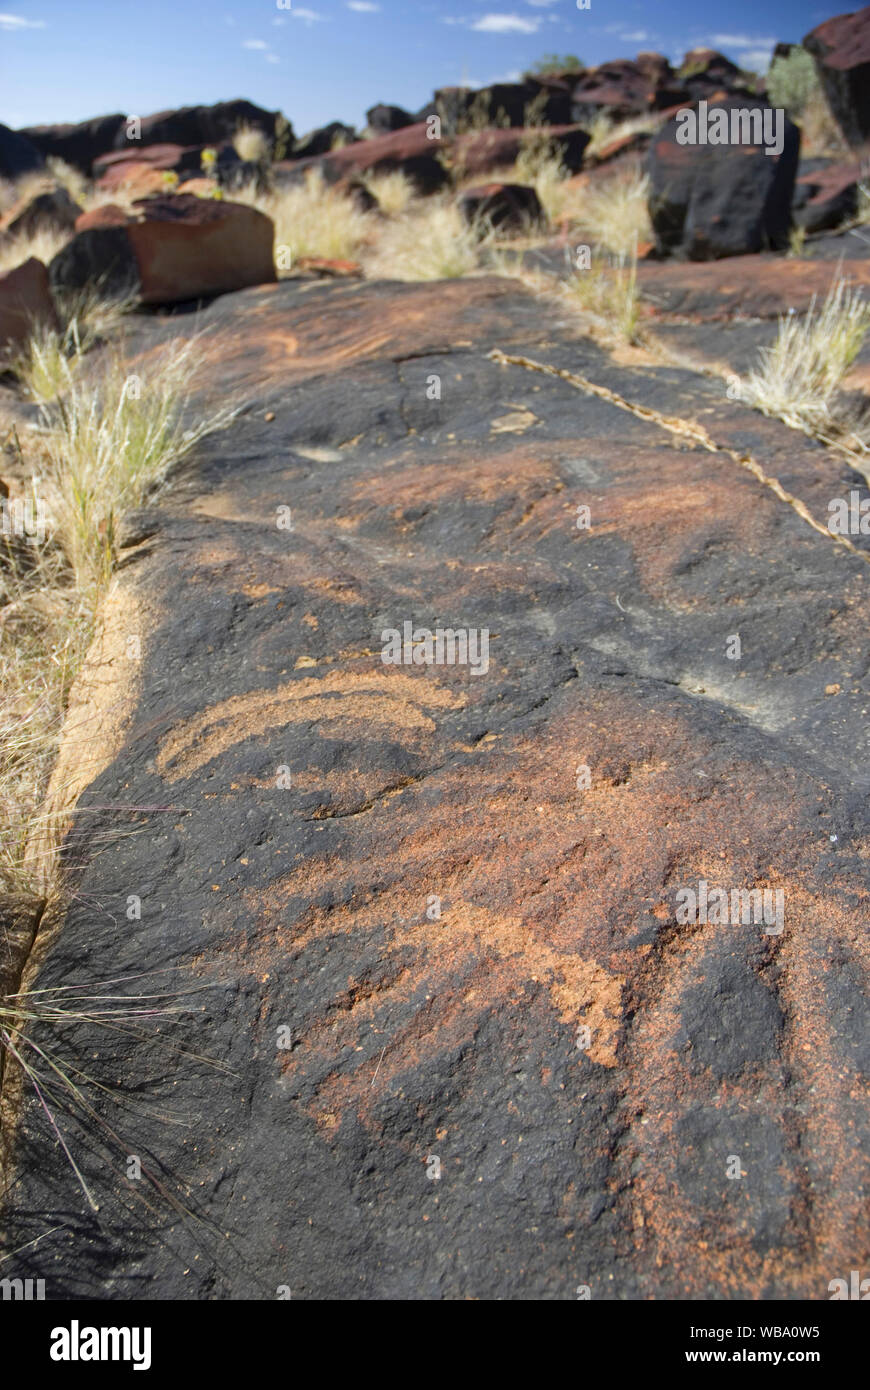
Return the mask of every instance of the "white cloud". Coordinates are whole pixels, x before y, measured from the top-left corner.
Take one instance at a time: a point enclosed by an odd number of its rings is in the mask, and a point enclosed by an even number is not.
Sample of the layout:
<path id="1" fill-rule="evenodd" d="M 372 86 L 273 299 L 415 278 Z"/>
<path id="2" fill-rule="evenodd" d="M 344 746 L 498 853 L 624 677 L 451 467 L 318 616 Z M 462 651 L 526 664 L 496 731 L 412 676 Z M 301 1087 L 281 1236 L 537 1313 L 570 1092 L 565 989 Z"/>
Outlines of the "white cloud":
<path id="1" fill-rule="evenodd" d="M 532 34 L 537 32 L 541 23 L 540 19 L 526 19 L 516 15 L 500 14 L 486 14 L 470 26 L 474 31 L 493 33 L 513 33 Z"/>
<path id="2" fill-rule="evenodd" d="M 273 53 L 267 53 L 266 56 L 266 61 L 273 64 L 278 64 L 280 61 L 279 57 Z"/>
<path id="3" fill-rule="evenodd" d="M 539 7 L 543 8 L 560 2 L 558 0 L 527 0 L 527 3 L 535 7 Z"/>
<path id="4" fill-rule="evenodd" d="M 379 12 L 381 8 L 379 4 L 369 2 L 369 0 L 348 0 L 347 7 L 351 10 L 361 13 L 372 13 Z"/>
<path id="5" fill-rule="evenodd" d="M 288 12 L 296 19 L 300 19 L 309 24 L 322 21 L 326 18 L 318 12 L 305 8 L 297 8 Z"/>
<path id="6" fill-rule="evenodd" d="M 752 48 L 757 51 L 763 48 L 773 48 L 778 40 L 774 38 L 727 34 L 715 34 L 709 42 L 719 47 L 742 48 Z"/>
<path id="7" fill-rule="evenodd" d="M 0 29 L 7 31 L 12 31 L 26 29 L 41 29 L 46 27 L 45 21 L 34 21 L 18 16 L 10 14 L 0 14 Z"/>
<path id="8" fill-rule="evenodd" d="M 770 64 L 773 48 L 768 48 L 743 51 L 740 55 L 740 61 L 744 68 L 756 72 L 766 71 Z"/>
<path id="9" fill-rule="evenodd" d="M 262 40 L 250 39 L 242 42 L 242 47 L 253 50 L 268 50 L 268 44 Z"/>
<path id="10" fill-rule="evenodd" d="M 637 31 L 622 32 L 620 36 L 623 42 L 642 42 L 649 41 L 652 36 L 648 31 L 642 30 L 635 30 Z"/>

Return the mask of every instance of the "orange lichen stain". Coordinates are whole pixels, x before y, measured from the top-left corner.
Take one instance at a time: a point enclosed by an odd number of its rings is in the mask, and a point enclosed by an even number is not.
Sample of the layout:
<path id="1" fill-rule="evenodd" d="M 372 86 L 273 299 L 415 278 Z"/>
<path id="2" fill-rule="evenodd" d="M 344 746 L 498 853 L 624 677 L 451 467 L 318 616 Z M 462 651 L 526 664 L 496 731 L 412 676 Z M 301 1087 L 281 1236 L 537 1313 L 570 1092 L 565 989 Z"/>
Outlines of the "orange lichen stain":
<path id="1" fill-rule="evenodd" d="M 262 583 L 246 583 L 241 586 L 241 592 L 247 597 L 255 600 L 263 598 L 269 595 L 280 591 L 277 587 Z"/>
<path id="2" fill-rule="evenodd" d="M 458 709 L 464 700 L 427 677 L 383 667 L 374 671 L 337 671 L 321 677 L 293 680 L 273 689 L 227 698 L 183 723 L 162 740 L 156 759 L 158 769 L 170 782 L 189 776 L 236 744 L 250 737 L 293 723 L 328 723 L 331 736 L 361 737 L 367 725 L 375 725 L 395 730 L 433 733 L 436 724 L 425 710 Z"/>

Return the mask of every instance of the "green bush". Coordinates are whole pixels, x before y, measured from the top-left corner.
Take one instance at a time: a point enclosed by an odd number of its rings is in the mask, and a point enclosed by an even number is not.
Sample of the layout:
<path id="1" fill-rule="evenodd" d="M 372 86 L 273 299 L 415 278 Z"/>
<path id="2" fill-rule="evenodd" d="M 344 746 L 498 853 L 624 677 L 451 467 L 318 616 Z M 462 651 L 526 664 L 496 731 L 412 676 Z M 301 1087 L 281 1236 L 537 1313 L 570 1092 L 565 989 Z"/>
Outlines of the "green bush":
<path id="1" fill-rule="evenodd" d="M 777 57 L 772 64 L 766 78 L 768 99 L 772 107 L 783 108 L 791 119 L 800 119 L 812 97 L 821 89 L 814 60 L 808 51 L 796 46 L 787 57 Z"/>
<path id="2" fill-rule="evenodd" d="M 538 77 L 556 74 L 564 72 L 585 72 L 585 64 L 575 55 L 568 54 L 564 55 L 548 54 L 540 58 L 530 67 L 525 75 Z"/>

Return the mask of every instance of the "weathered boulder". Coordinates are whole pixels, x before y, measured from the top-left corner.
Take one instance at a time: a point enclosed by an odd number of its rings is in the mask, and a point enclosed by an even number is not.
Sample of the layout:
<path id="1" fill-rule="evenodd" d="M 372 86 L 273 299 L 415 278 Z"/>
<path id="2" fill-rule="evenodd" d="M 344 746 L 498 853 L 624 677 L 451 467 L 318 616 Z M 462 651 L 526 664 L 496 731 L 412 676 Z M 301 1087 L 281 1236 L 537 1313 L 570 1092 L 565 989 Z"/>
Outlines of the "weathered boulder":
<path id="1" fill-rule="evenodd" d="M 548 221 L 535 189 L 525 185 L 496 182 L 465 189 L 458 200 L 458 206 L 469 224 L 485 230 L 490 227 L 501 232 L 514 232 L 527 233 L 535 226 L 540 227 Z"/>
<path id="2" fill-rule="evenodd" d="M 359 141 L 318 158 L 279 162 L 274 168 L 278 182 L 299 180 L 311 168 L 318 168 L 329 182 L 338 182 L 344 178 L 365 172 L 404 172 L 422 194 L 436 192 L 446 184 L 448 176 L 438 158 L 439 152 L 449 148 L 449 143 L 442 138 L 428 138 L 428 126 L 423 122 L 384 136 Z"/>
<path id="3" fill-rule="evenodd" d="M 791 209 L 795 223 L 810 233 L 835 228 L 857 214 L 859 199 L 860 167 L 855 163 L 819 161 L 817 167 L 799 170 Z"/>
<path id="4" fill-rule="evenodd" d="M 693 102 L 712 97 L 716 93 L 736 94 L 747 91 L 744 76 L 736 64 L 719 52 L 708 48 L 698 48 L 688 51 L 677 74 L 678 81 Z"/>
<path id="5" fill-rule="evenodd" d="M 512 165 L 527 142 L 545 138 L 550 141 L 569 173 L 579 172 L 591 136 L 580 124 L 531 129 L 515 128 L 497 128 L 465 134 L 456 138 L 453 147 L 453 159 L 466 175 L 473 176 Z"/>
<path id="6" fill-rule="evenodd" d="M 369 130 L 378 135 L 390 133 L 407 127 L 415 123 L 420 118 L 398 106 L 386 104 L 376 104 L 365 113 Z"/>
<path id="7" fill-rule="evenodd" d="M 29 236 L 42 229 L 73 230 L 77 218 L 82 211 L 65 188 L 47 183 L 46 187 L 18 200 L 0 220 L 0 237 Z"/>
<path id="8" fill-rule="evenodd" d="M 665 88 L 673 85 L 675 78 L 674 70 L 668 58 L 662 54 L 654 51 L 643 51 L 638 53 L 634 61 L 637 68 L 651 85 L 654 89 Z"/>
<path id="9" fill-rule="evenodd" d="M 654 77 L 635 62 L 628 60 L 614 60 L 587 71 L 574 84 L 571 96 L 571 121 L 591 122 L 598 114 L 606 114 L 618 120 L 645 114 L 653 108 L 656 85 Z"/>
<path id="10" fill-rule="evenodd" d="M 0 178 L 14 180 L 26 174 L 40 170 L 44 164 L 43 156 L 34 144 L 22 134 L 0 123 Z"/>
<path id="11" fill-rule="evenodd" d="M 120 204 L 106 203 L 81 214 L 76 220 L 75 231 L 82 232 L 99 228 L 116 228 L 125 225 L 129 215 Z"/>
<path id="12" fill-rule="evenodd" d="M 669 121 L 652 141 L 647 163 L 651 181 L 649 204 L 659 254 L 675 254 L 691 260 L 709 260 L 785 246 L 790 228 L 792 199 L 799 153 L 800 131 L 783 116 L 783 148 L 780 154 L 768 154 L 762 145 L 737 143 L 721 144 L 701 143 L 700 137 L 711 134 L 710 122 L 727 121 L 729 138 L 742 133 L 738 124 L 740 113 L 753 108 L 762 114 L 750 133 L 758 136 L 764 111 L 771 110 L 756 98 L 752 107 L 734 97 L 709 104 L 703 102 L 691 109 L 697 124 L 698 144 L 678 143 L 678 134 L 687 130 L 682 112 Z"/>
<path id="13" fill-rule="evenodd" d="M 23 347 L 36 327 L 57 325 L 56 312 L 50 287 L 48 271 L 41 261 L 32 256 L 22 264 L 0 276 L 0 354 L 6 355 Z"/>
<path id="14" fill-rule="evenodd" d="M 870 5 L 857 11 L 829 19 L 812 30 L 803 40 L 803 46 L 814 56 L 819 76 L 832 112 L 847 142 L 852 145 L 861 145 L 870 138 Z"/>
<path id="15" fill-rule="evenodd" d="M 201 159 L 202 145 L 184 146 L 172 143 L 160 143 L 146 146 L 130 146 L 121 150 L 113 150 L 98 157 L 93 163 L 93 175 L 100 187 L 108 189 L 119 187 L 135 178 L 136 171 L 144 168 L 193 175 L 201 172 Z"/>
<path id="16" fill-rule="evenodd" d="M 293 147 L 292 158 L 305 158 L 328 154 L 335 148 L 355 141 L 358 137 L 354 128 L 340 122 L 331 122 L 325 126 L 314 129 L 297 140 Z"/>
<path id="17" fill-rule="evenodd" d="M 185 194 L 154 197 L 137 203 L 132 217 L 120 210 L 99 209 L 99 220 L 85 226 L 50 264 L 51 285 L 59 290 L 78 289 L 98 281 L 107 294 L 135 294 L 143 304 L 162 304 L 192 300 L 275 280 L 273 249 L 274 229 L 270 218 L 246 205 Z"/>

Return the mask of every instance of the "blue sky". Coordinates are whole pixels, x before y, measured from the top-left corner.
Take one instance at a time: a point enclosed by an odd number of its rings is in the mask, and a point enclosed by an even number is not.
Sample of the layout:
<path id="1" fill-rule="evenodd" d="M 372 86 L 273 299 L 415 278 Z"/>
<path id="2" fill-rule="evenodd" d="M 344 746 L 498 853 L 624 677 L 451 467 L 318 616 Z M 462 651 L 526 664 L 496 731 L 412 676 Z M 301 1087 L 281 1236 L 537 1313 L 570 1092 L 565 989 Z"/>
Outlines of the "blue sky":
<path id="1" fill-rule="evenodd" d="M 687 49 L 703 44 L 720 49 L 746 66 L 763 69 L 775 40 L 798 40 L 820 21 L 857 6 L 806 0 L 738 0 L 698 7 L 697 0 L 592 0 L 589 10 L 579 10 L 574 0 L 303 0 L 231 0 L 0 0 L 0 55 L 0 121 L 13 126 L 75 120 L 114 111 L 142 115 L 161 109 L 243 96 L 263 106 L 283 109 L 299 134 L 334 118 L 361 126 L 366 108 L 381 100 L 416 109 L 429 100 L 434 87 L 515 79 L 528 64 L 546 52 L 575 52 L 587 65 L 653 48 L 679 60 Z"/>

